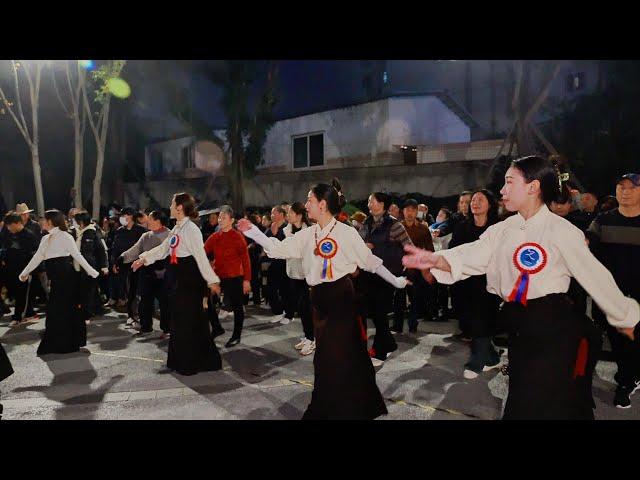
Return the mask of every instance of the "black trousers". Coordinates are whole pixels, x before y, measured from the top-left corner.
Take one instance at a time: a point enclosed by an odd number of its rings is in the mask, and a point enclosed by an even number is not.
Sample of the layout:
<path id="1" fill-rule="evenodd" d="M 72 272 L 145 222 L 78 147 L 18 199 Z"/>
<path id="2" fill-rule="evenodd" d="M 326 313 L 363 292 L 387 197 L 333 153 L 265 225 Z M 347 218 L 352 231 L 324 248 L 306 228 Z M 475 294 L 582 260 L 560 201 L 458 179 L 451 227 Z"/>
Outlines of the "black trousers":
<path id="1" fill-rule="evenodd" d="M 252 290 L 253 302 L 256 306 L 260 305 L 261 301 L 262 273 L 261 268 L 260 257 L 255 255 L 250 255 L 250 260 L 252 272 L 251 286 Z"/>
<path id="2" fill-rule="evenodd" d="M 285 318 L 292 319 L 297 311 L 301 318 L 305 338 L 312 341 L 314 340 L 312 314 L 309 293 L 309 287 L 305 280 L 288 278 L 289 283 Z"/>
<path id="3" fill-rule="evenodd" d="M 149 332 L 153 330 L 153 313 L 155 300 L 158 301 L 160 308 L 160 328 L 165 333 L 169 333 L 169 312 L 167 288 L 165 283 L 164 276 L 159 279 L 154 270 L 149 271 L 142 271 L 139 278 L 141 295 L 139 307 L 139 314 L 141 327 L 141 331 L 145 332 Z"/>
<path id="4" fill-rule="evenodd" d="M 243 276 L 238 277 L 224 278 L 220 281 L 221 291 L 231 306 L 234 314 L 234 328 L 232 337 L 236 338 L 240 338 L 242 331 L 244 320 L 244 309 Z M 220 324 L 218 316 L 215 309 L 215 304 L 218 300 L 210 298 L 208 315 L 213 329 L 222 328 Z"/>
<path id="5" fill-rule="evenodd" d="M 89 320 L 95 313 L 95 293 L 97 286 L 97 279 L 92 278 L 83 271 L 76 272 L 77 288 L 77 305 L 79 308 L 79 315 L 82 320 Z"/>
<path id="6" fill-rule="evenodd" d="M 267 271 L 267 294 L 273 315 L 279 315 L 283 313 L 287 294 L 286 293 L 287 282 L 288 278 L 286 274 L 286 262 L 278 260 L 273 260 Z"/>
<path id="7" fill-rule="evenodd" d="M 15 320 L 22 320 L 23 317 L 29 317 L 35 314 L 33 308 L 35 295 L 34 294 L 34 285 L 38 283 L 39 279 L 33 275 L 29 281 L 25 282 L 18 281 L 18 273 L 12 276 L 16 278 L 13 281 L 13 287 L 12 289 L 15 301 L 15 310 L 12 319 Z"/>
<path id="8" fill-rule="evenodd" d="M 364 291 L 366 310 L 366 316 L 362 315 L 364 322 L 366 318 L 371 318 L 375 326 L 376 330 L 373 343 L 374 355 L 382 359 L 386 358 L 386 354 L 397 350 L 397 344 L 390 331 L 387 315 L 393 308 L 393 297 L 395 289 L 378 275 L 363 271 L 359 274 L 363 276 L 361 285 Z"/>
<path id="9" fill-rule="evenodd" d="M 402 331 L 404 324 L 404 312 L 407 309 L 403 308 L 401 316 L 397 314 L 400 306 L 405 307 L 407 295 L 410 303 L 408 321 L 409 328 L 413 328 L 417 327 L 419 318 L 428 318 L 430 321 L 430 316 L 427 311 L 429 303 L 432 302 L 434 295 L 431 286 L 424 279 L 421 273 L 409 273 L 410 279 L 414 285 L 407 285 L 405 289 L 396 289 L 394 300 L 394 330 Z"/>
<path id="10" fill-rule="evenodd" d="M 129 317 L 136 319 L 138 315 L 139 273 L 137 272 L 133 272 L 129 267 L 128 269 L 129 271 L 127 277 L 127 312 Z"/>

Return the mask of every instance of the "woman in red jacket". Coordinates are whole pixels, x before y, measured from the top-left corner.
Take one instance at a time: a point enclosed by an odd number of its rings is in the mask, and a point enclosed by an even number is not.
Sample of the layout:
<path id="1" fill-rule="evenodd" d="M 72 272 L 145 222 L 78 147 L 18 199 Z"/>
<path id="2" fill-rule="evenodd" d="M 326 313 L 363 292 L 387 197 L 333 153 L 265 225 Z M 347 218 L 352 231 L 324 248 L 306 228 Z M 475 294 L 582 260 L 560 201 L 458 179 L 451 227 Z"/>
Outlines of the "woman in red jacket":
<path id="1" fill-rule="evenodd" d="M 214 270 L 221 280 L 221 289 L 224 294 L 229 296 L 234 315 L 234 328 L 232 336 L 224 346 L 231 347 L 237 345 L 240 341 L 244 317 L 244 296 L 251 291 L 251 268 L 246 241 L 243 234 L 233 229 L 234 213 L 231 207 L 224 204 L 220 209 L 218 221 L 219 229 L 208 238 L 204 245 L 207 255 L 215 261 Z M 219 322 L 216 318 L 211 322 L 220 329 Z M 217 317 L 214 309 L 209 313 Z M 218 333 L 214 330 L 211 334 L 216 337 Z"/>

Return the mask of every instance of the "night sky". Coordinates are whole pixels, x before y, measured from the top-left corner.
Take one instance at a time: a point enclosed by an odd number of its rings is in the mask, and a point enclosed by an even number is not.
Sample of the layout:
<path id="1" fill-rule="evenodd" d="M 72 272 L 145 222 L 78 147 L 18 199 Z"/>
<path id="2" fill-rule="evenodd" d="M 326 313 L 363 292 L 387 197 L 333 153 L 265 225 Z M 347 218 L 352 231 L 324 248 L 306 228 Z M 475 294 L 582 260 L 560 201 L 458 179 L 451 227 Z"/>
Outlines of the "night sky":
<path id="1" fill-rule="evenodd" d="M 127 117 L 127 162 L 141 164 L 144 160 L 144 144 L 174 135 L 184 126 L 169 110 L 166 90 L 161 79 L 168 78 L 185 87 L 190 94 L 188 100 L 197 114 L 213 128 L 225 127 L 225 117 L 219 105 L 220 89 L 199 72 L 199 66 L 217 62 L 149 61 L 136 60 L 128 63 L 122 75 L 131 84 L 132 96 L 125 100 L 113 99 L 116 109 L 122 110 Z M 362 87 L 358 61 L 299 61 L 287 60 L 278 62 L 278 103 L 275 110 L 276 118 L 288 117 L 328 108 L 361 99 Z M 44 71 L 40 102 L 40 151 L 46 207 L 68 208 L 70 191 L 73 181 L 73 129 L 71 121 L 65 117 L 53 90 L 49 71 Z M 0 116 L 0 161 L 4 174 L 9 175 L 16 202 L 26 201 L 30 206 L 35 205 L 31 158 L 27 146 L 9 115 Z M 94 139 L 88 130 L 85 140 L 85 155 L 84 196 L 88 197 L 95 166 Z M 105 164 L 105 181 L 109 181 L 109 175 L 114 173 Z M 3 80 L 3 86 L 8 94 L 13 91 L 7 83 Z M 8 62 L 3 60 L 1 68 L 6 74 Z M 255 89 L 256 95 L 262 86 L 257 85 Z"/>

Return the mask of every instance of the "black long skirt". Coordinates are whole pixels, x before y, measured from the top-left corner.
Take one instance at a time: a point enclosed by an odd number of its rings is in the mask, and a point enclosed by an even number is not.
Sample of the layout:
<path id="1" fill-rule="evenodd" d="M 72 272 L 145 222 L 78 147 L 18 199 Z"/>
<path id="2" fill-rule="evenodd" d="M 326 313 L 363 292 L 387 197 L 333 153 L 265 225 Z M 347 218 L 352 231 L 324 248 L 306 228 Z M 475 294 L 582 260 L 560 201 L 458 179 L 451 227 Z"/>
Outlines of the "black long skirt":
<path id="1" fill-rule="evenodd" d="M 50 288 L 49 300 L 46 309 L 45 331 L 37 351 L 37 355 L 56 353 L 60 354 L 76 352 L 82 347 L 86 345 L 86 325 L 78 312 L 77 303 L 76 274 L 70 256 L 49 259 L 45 261 L 47 275 L 51 283 Z"/>
<path id="2" fill-rule="evenodd" d="M 373 419 L 388 412 L 381 393 L 376 384 L 374 369 L 367 351 L 366 339 L 363 338 L 361 324 L 356 312 L 355 298 L 353 284 L 349 275 L 338 280 L 311 287 L 310 295 L 313 313 L 313 322 L 316 345 L 314 360 L 314 388 L 311 401 L 302 419 Z"/>
<path id="3" fill-rule="evenodd" d="M 178 264 L 168 264 L 166 272 L 169 290 L 170 330 L 171 334 L 169 342 L 167 367 L 182 375 L 191 375 L 204 371 L 214 371 L 222 368 L 221 357 L 210 334 L 209 323 L 205 315 L 203 307 L 203 300 L 207 286 L 201 275 L 194 258 L 190 256 L 178 258 Z"/>
<path id="4" fill-rule="evenodd" d="M 0 344 L 0 381 L 1 381 L 12 375 L 14 372 L 12 365 L 1 343 Z"/>
<path id="5" fill-rule="evenodd" d="M 509 331 L 509 390 L 503 419 L 532 420 L 588 420 L 593 418 L 592 378 L 601 344 L 601 337 L 599 331 L 587 316 L 578 312 L 567 294 L 553 294 L 529 301 L 526 307 L 514 302 L 505 303 L 502 309 L 502 320 Z"/>

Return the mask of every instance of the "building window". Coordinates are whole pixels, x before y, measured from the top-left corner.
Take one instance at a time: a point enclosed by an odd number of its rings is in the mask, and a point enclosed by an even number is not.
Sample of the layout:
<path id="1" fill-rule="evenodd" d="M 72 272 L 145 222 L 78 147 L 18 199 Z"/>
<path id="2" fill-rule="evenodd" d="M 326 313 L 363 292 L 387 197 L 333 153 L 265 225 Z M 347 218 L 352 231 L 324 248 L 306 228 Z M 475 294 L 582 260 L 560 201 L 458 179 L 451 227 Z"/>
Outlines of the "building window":
<path id="1" fill-rule="evenodd" d="M 150 167 L 152 175 L 159 175 L 163 173 L 163 151 L 152 150 L 151 152 Z"/>
<path id="2" fill-rule="evenodd" d="M 193 150 L 191 145 L 182 148 L 181 152 L 182 164 L 184 167 L 184 169 L 195 168 L 195 161 L 193 153 Z"/>
<path id="3" fill-rule="evenodd" d="M 405 146 L 407 145 L 401 147 L 403 154 L 403 161 L 404 165 L 417 165 L 417 146 Z"/>
<path id="4" fill-rule="evenodd" d="M 578 73 L 568 75 L 567 80 L 567 92 L 573 92 L 585 89 L 585 72 L 580 72 Z"/>
<path id="5" fill-rule="evenodd" d="M 301 168 L 315 167 L 324 165 L 324 133 L 316 134 L 293 137 L 293 169 Z"/>

